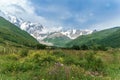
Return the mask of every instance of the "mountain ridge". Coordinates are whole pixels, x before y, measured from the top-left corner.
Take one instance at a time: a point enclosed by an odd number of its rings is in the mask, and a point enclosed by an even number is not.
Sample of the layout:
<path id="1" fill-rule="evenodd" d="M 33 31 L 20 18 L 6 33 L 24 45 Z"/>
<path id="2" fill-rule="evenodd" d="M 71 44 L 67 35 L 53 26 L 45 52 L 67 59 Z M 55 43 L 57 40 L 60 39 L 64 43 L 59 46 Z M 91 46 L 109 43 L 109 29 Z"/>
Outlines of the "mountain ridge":
<path id="1" fill-rule="evenodd" d="M 91 46 L 94 45 L 102 45 L 108 47 L 120 47 L 120 44 L 118 43 L 120 40 L 120 27 L 115 27 L 113 28 L 107 29 L 95 32 L 95 33 L 87 35 L 81 36 L 74 40 L 66 44 L 68 46 L 72 47 L 74 45 L 80 46 L 85 45 Z"/>
<path id="2" fill-rule="evenodd" d="M 4 44 L 8 44 L 9 42 L 10 45 L 14 45 L 10 43 L 14 43 L 15 45 L 22 46 L 28 46 L 28 47 L 37 45 L 40 43 L 38 41 L 31 36 L 26 32 L 17 27 L 8 21 L 6 20 L 2 17 L 0 17 L 0 42 Z"/>
<path id="3" fill-rule="evenodd" d="M 86 30 L 78 30 L 74 29 L 63 31 L 64 30 L 54 31 L 53 32 L 47 29 L 46 27 L 42 26 L 42 24 L 38 23 L 33 23 L 29 21 L 25 21 L 21 18 L 19 18 L 15 16 L 11 15 L 6 12 L 4 12 L 0 11 L 0 15 L 9 21 L 17 26 L 21 29 L 26 31 L 27 32 L 39 41 L 40 43 L 43 42 L 45 43 L 44 39 L 49 38 L 49 36 L 52 32 L 53 33 L 57 32 L 58 34 L 58 32 L 65 36 L 70 38 L 71 40 L 77 38 L 78 36 L 90 34 L 93 32 L 89 30 L 88 31 Z M 51 43 L 50 41 L 49 43 Z"/>

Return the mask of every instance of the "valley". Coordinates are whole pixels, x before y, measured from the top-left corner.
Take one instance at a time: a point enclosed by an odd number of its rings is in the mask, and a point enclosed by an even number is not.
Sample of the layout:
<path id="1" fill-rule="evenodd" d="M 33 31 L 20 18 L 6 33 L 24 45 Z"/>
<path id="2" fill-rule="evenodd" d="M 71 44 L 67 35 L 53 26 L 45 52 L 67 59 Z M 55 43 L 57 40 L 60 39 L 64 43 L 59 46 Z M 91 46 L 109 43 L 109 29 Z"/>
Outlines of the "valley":
<path id="1" fill-rule="evenodd" d="M 42 25 L 41 23 L 28 21 L 24 19 L 17 16 L 13 16 L 13 15 L 6 12 L 4 12 L 0 10 L 0 80 L 119 80 L 120 78 L 120 26 L 114 26 L 111 28 L 104 29 L 100 30 L 93 30 L 72 28 L 70 29 L 66 29 L 66 30 L 60 27 L 48 27 Z M 78 20 L 81 21 L 84 23 L 84 20 Z M 16 7 L 21 9 L 19 6 Z M 94 14 L 90 14 L 91 16 Z M 17 5 L 12 5 L 15 6 Z"/>
<path id="2" fill-rule="evenodd" d="M 118 27 L 98 32 L 96 32 L 92 34 L 81 36 L 74 40 L 68 42 L 70 43 L 66 44 L 67 46 L 70 44 L 75 46 L 77 40 L 77 45 L 80 44 L 84 44 L 88 46 L 87 47 L 87 49 L 85 46 L 79 47 L 80 46 L 74 47 L 66 47 L 62 45 L 66 43 L 63 42 L 67 40 L 67 39 L 60 38 L 60 36 L 63 37 L 63 35 L 57 34 L 58 40 L 59 41 L 55 41 L 52 37 L 53 36 L 49 36 L 50 41 L 55 43 L 57 46 L 58 42 L 62 47 L 47 46 L 41 44 L 30 35 L 16 26 L 12 24 L 6 20 L 4 18 L 0 17 L 0 79 L 3 80 L 17 80 L 15 79 L 24 80 L 118 80 L 120 77 L 120 63 L 119 58 L 120 60 L 120 54 L 119 43 L 115 44 L 114 42 L 112 44 L 109 40 L 110 44 L 106 46 L 100 48 L 97 46 L 97 42 L 93 41 L 96 45 L 91 46 L 91 45 L 87 45 L 88 44 L 89 40 L 94 40 L 98 41 L 103 43 L 103 41 L 108 41 L 105 39 L 112 39 L 112 41 L 119 41 L 119 32 L 120 28 Z M 86 42 L 82 42 L 82 43 L 79 41 L 87 41 L 87 44 Z M 103 49 L 107 47 L 109 46 L 109 48 L 105 49 Z M 88 48 L 89 46 L 93 47 L 92 48 Z"/>

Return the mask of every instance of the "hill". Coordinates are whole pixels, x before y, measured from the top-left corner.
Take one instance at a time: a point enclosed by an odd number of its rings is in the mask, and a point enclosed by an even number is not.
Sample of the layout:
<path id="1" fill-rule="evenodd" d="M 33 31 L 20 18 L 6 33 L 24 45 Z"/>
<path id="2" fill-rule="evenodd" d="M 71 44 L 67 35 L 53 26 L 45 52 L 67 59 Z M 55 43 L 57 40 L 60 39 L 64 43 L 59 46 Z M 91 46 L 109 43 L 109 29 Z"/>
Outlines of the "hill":
<path id="1" fill-rule="evenodd" d="M 22 30 L 8 21 L 1 17 L 0 18 L 0 44 L 3 45 L 19 46 L 28 46 L 28 47 L 37 45 L 38 44 L 40 43 L 26 32 Z"/>
<path id="2" fill-rule="evenodd" d="M 48 34 L 48 37 L 43 40 L 46 42 L 48 42 L 53 44 L 54 46 L 59 47 L 64 47 L 67 42 L 71 41 L 71 39 L 70 38 L 66 36 L 61 33 L 57 32 L 53 33 L 52 32 L 49 36 Z"/>
<path id="3" fill-rule="evenodd" d="M 92 34 L 88 35 L 81 36 L 74 40 L 68 43 L 67 42 L 67 46 L 72 47 L 74 45 L 80 46 L 85 45 L 91 46 L 96 45 L 101 45 L 107 47 L 114 47 L 112 48 L 120 47 L 120 42 L 119 44 L 120 40 L 120 27 L 116 27 L 114 28 L 108 29 L 96 32 Z"/>

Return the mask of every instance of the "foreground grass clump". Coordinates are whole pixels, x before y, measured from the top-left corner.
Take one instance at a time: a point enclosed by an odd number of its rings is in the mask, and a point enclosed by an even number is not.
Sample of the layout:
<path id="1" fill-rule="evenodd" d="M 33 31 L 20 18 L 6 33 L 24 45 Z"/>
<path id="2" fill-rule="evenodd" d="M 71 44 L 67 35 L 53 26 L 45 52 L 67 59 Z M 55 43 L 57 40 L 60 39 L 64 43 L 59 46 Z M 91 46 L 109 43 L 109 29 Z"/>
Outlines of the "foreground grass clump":
<path id="1" fill-rule="evenodd" d="M 0 79 L 3 80 L 18 80 L 16 79 L 23 80 L 118 80 L 120 77 L 120 60 L 119 62 L 120 56 L 120 51 L 117 49 L 118 50 L 99 51 L 90 51 L 68 50 L 33 50 L 23 49 L 19 49 L 13 53 L 0 54 Z"/>

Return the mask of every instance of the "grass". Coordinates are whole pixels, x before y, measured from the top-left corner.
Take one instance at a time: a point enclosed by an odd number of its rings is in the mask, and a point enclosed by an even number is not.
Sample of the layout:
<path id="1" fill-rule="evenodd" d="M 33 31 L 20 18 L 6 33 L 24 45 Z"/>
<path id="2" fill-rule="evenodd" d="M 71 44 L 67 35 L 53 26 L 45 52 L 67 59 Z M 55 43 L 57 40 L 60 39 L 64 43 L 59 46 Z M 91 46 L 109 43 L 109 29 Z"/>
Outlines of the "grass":
<path id="1" fill-rule="evenodd" d="M 120 43 L 116 43 L 120 41 L 120 27 L 114 27 L 116 28 L 112 28 L 104 30 L 99 31 L 88 35 L 84 35 L 77 38 L 78 39 L 72 40 L 72 41 L 67 43 L 66 46 L 68 47 L 72 47 L 74 45 L 80 46 L 84 45 L 88 45 L 89 47 L 95 45 L 93 46 L 99 45 L 107 47 L 118 48 L 120 47 Z"/>
<path id="2" fill-rule="evenodd" d="M 5 18 L 0 17 L 0 46 L 2 44 L 6 45 L 17 46 L 15 47 L 19 46 L 17 47 L 22 46 L 20 47 L 25 46 L 29 46 L 27 47 L 31 46 L 29 47 L 34 46 L 38 44 L 39 44 L 39 42 L 29 34 L 26 32 L 22 30 L 16 26 L 4 19 Z"/>
<path id="3" fill-rule="evenodd" d="M 53 50 L 45 49 L 45 48 L 46 46 L 40 44 L 31 36 L 26 32 L 21 30 L 17 27 L 4 19 L 0 16 L 0 80 L 119 80 L 120 78 L 120 49 L 111 49 L 113 48 L 106 49 L 102 51 L 98 51 L 101 49 L 96 49 L 97 46 L 94 46 L 96 50 L 91 50 L 83 49 L 87 46 L 81 46 L 84 48 L 80 50 L 75 47 L 75 49 L 77 50 L 70 50 L 60 49 L 54 48 L 57 50 Z M 92 35 L 87 35 L 86 37 L 82 36 L 81 40 L 77 40 L 74 42 L 78 43 L 78 41 L 82 41 L 80 43 L 86 42 L 86 38 L 91 41 L 95 41 L 94 40 L 104 38 L 105 39 L 102 39 L 103 42 L 107 41 L 112 43 L 110 43 L 113 47 L 115 46 L 119 47 L 118 43 L 113 46 L 113 42 L 119 42 L 119 37 L 120 29 L 118 28 L 114 28 L 112 29 L 106 30 L 99 32 L 95 33 Z M 62 40 L 64 38 L 57 38 L 53 40 L 51 40 L 51 41 Z M 62 43 L 61 47 L 64 43 L 65 42 L 60 42 L 58 41 L 57 44 L 55 42 L 54 44 L 59 45 L 58 43 Z M 37 50 L 39 49 L 43 49 L 45 50 Z M 109 33 L 110 35 L 106 34 Z M 110 39 L 110 41 L 107 40 Z M 103 45 L 102 48 L 103 50 Z"/>
<path id="4" fill-rule="evenodd" d="M 37 50 L 19 49 L 14 49 L 13 47 L 13 51 L 6 50 L 10 53 L 4 53 L 3 55 L 1 51 L 0 56 L 0 79 L 3 80 L 44 80 L 118 80 L 120 77 L 120 51 L 119 49 L 115 49 L 106 51 L 102 51 L 84 50 L 85 51 L 79 50 L 64 50 L 60 49 L 56 50 Z"/>

